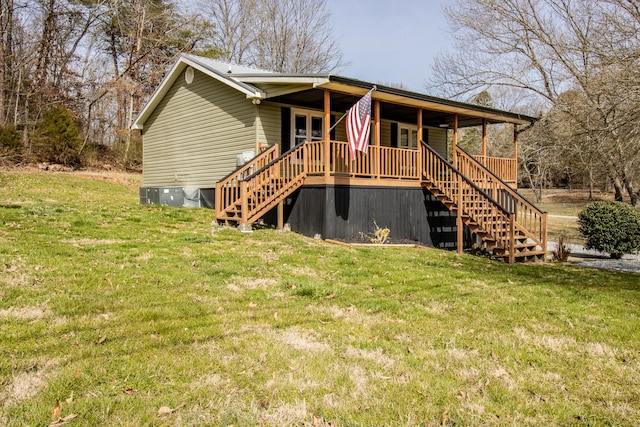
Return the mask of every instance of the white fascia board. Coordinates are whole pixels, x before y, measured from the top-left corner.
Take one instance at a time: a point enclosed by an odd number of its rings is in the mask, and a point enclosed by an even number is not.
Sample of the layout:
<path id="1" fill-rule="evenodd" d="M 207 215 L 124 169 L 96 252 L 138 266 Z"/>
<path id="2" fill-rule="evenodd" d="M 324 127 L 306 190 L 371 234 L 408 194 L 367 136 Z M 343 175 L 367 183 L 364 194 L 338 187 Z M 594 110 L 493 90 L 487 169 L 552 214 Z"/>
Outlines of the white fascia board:
<path id="1" fill-rule="evenodd" d="M 245 83 L 250 83 L 261 88 L 259 99 L 264 99 L 271 98 L 301 91 L 320 86 L 329 82 L 329 78 L 317 77 L 297 76 L 293 77 L 289 76 L 253 76 L 249 77 L 241 76 L 236 76 L 237 79 Z M 262 85 L 267 85 L 267 87 L 259 87 Z M 254 99 L 259 97 L 252 97 Z"/>
<path id="2" fill-rule="evenodd" d="M 304 84 L 316 86 L 329 82 L 329 77 L 307 76 L 299 76 L 277 75 L 235 75 L 234 78 L 244 83 L 259 84 L 261 83 L 266 84 Z"/>

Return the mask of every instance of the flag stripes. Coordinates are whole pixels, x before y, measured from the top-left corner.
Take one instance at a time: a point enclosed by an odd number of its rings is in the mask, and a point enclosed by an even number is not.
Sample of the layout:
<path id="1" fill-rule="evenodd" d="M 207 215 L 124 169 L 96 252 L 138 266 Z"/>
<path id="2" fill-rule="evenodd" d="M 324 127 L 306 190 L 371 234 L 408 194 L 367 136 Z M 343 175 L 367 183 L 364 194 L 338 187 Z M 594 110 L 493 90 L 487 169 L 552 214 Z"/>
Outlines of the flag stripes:
<path id="1" fill-rule="evenodd" d="M 370 133 L 371 111 L 371 90 L 366 95 L 357 102 L 347 113 L 346 130 L 351 159 L 355 160 L 358 155 L 363 155 L 367 153 Z"/>

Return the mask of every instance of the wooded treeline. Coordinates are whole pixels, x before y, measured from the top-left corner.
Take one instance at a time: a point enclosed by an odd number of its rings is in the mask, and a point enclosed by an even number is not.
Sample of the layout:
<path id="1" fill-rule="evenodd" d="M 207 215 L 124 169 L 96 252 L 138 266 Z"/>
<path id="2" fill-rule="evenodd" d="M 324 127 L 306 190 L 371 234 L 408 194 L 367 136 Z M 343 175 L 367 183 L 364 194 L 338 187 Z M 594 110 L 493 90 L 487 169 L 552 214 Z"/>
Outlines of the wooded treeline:
<path id="1" fill-rule="evenodd" d="M 431 88 L 445 96 L 470 100 L 485 91 L 510 104 L 508 108 L 539 116 L 540 120 L 532 130 L 522 134 L 519 140 L 521 175 L 525 182 L 536 188 L 556 183 L 613 187 L 618 200 L 626 199 L 636 206 L 640 200 L 640 126 L 640 0 L 457 0 L 445 8 L 456 45 L 455 51 L 441 54 L 435 64 Z"/>
<path id="2" fill-rule="evenodd" d="M 110 162 L 125 167 L 137 166 L 141 159 L 140 140 L 128 127 L 179 53 L 192 53 L 278 71 L 307 72 L 330 71 L 341 65 L 341 54 L 331 35 L 330 20 L 324 1 L 293 0 L 114 0 L 1 0 L 0 15 L 0 163 L 48 162 L 72 165 Z"/>

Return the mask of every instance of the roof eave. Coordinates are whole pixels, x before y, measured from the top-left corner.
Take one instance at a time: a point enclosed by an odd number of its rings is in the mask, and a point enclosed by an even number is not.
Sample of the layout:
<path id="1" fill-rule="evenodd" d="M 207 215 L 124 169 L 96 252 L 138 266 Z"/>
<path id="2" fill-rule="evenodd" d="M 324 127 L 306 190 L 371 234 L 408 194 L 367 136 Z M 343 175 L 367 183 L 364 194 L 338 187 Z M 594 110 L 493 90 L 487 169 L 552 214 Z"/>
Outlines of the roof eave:
<path id="1" fill-rule="evenodd" d="M 406 90 L 362 81 L 339 76 L 331 75 L 328 82 L 319 86 L 329 89 L 363 96 L 375 86 L 376 90 L 372 94 L 372 98 L 398 104 L 455 114 L 468 114 L 498 122 L 504 122 L 522 125 L 527 125 L 537 121 L 537 118 L 525 115 L 467 103 L 440 98 Z"/>
<path id="2" fill-rule="evenodd" d="M 221 73 L 208 67 L 191 56 L 181 55 L 171 68 L 149 100 L 138 114 L 130 129 L 139 130 L 144 129 L 144 124 L 185 68 L 189 66 L 245 94 L 248 99 L 263 99 L 266 95 L 256 87 L 244 82 L 238 81 L 232 76 Z"/>

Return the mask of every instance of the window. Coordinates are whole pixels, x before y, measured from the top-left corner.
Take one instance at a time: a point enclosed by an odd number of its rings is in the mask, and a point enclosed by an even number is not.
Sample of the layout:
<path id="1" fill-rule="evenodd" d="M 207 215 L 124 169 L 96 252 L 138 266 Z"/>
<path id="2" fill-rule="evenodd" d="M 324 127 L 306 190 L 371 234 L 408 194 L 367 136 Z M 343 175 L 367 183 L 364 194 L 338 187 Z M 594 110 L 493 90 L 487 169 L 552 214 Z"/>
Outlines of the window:
<path id="1" fill-rule="evenodd" d="M 417 127 L 400 124 L 398 128 L 399 128 L 399 148 L 408 148 L 417 149 L 418 138 L 417 137 Z"/>
<path id="2" fill-rule="evenodd" d="M 292 144 L 297 145 L 301 144 L 305 141 L 316 141 L 323 140 L 323 117 L 321 113 L 299 110 L 292 110 L 292 114 L 293 118 L 292 123 Z"/>

